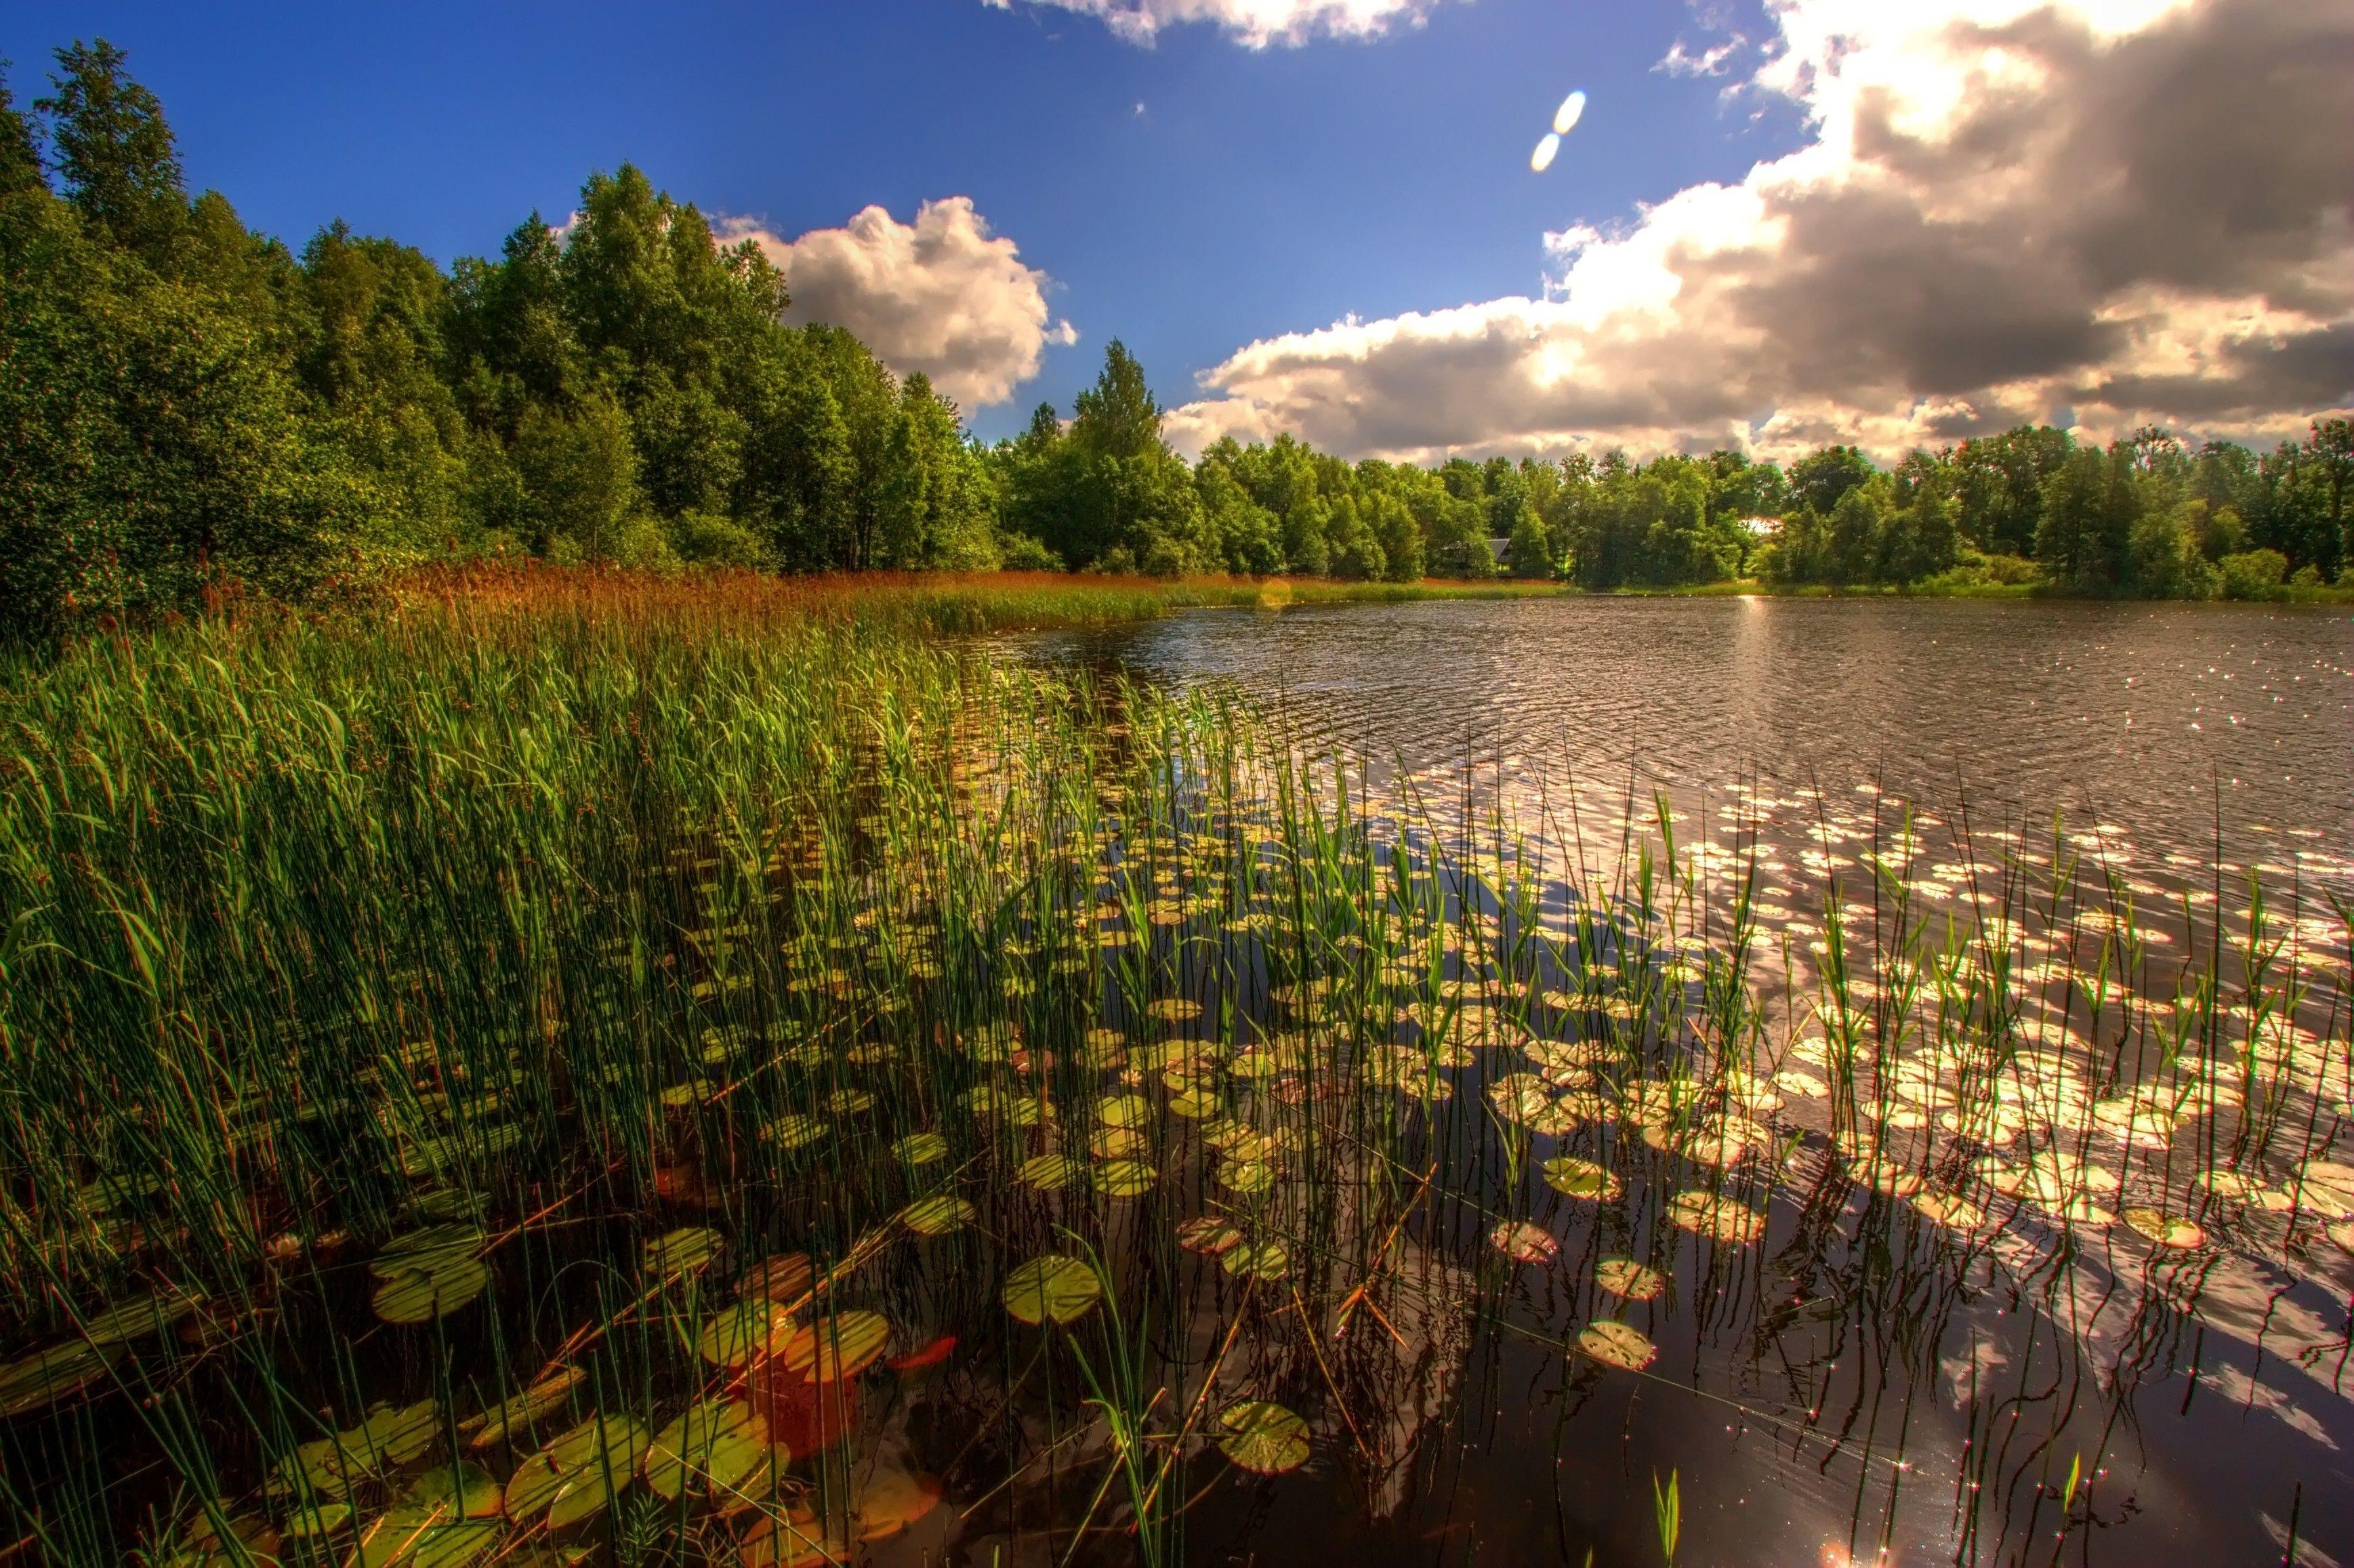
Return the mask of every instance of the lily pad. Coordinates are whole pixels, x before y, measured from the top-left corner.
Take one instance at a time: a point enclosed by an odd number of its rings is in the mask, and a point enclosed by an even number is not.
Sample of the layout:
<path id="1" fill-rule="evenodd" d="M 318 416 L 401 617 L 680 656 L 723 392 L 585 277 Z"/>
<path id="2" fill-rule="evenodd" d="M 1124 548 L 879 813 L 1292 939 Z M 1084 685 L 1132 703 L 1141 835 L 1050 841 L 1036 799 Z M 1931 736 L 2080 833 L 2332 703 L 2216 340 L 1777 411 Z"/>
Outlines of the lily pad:
<path id="1" fill-rule="evenodd" d="M 737 1560 L 741 1568 L 835 1568 L 853 1560 L 856 1552 L 852 1542 L 835 1533 L 811 1510 L 798 1507 L 780 1516 L 765 1512 L 746 1534 Z"/>
<path id="2" fill-rule="evenodd" d="M 1649 1340 L 1630 1326 L 1613 1320 L 1603 1320 L 1591 1323 L 1577 1335 L 1576 1347 L 1588 1356 L 1609 1366 L 1629 1371 L 1641 1371 L 1654 1360 L 1658 1351 Z"/>
<path id="3" fill-rule="evenodd" d="M 1221 1263 L 1227 1273 L 1237 1277 L 1254 1278 L 1270 1282 L 1279 1281 L 1288 1275 L 1290 1262 L 1288 1249 L 1280 1241 L 1269 1238 L 1238 1246 L 1224 1255 Z"/>
<path id="4" fill-rule="evenodd" d="M 937 1478 L 910 1472 L 896 1464 L 881 1464 L 854 1491 L 852 1505 L 859 1541 L 870 1542 L 892 1538 L 931 1512 L 940 1503 L 945 1490 Z"/>
<path id="5" fill-rule="evenodd" d="M 493 1277 L 486 1263 L 463 1254 L 431 1254 L 418 1266 L 385 1277 L 371 1296 L 371 1308 L 378 1319 L 389 1324 L 411 1326 L 426 1323 L 467 1306 L 486 1290 Z"/>
<path id="6" fill-rule="evenodd" d="M 812 1383 L 826 1383 L 854 1378 L 881 1358 L 888 1344 L 892 1329 L 887 1319 L 874 1311 L 853 1309 L 824 1316 L 793 1331 L 779 1352 L 787 1368 Z"/>
<path id="7" fill-rule="evenodd" d="M 1020 1321 L 1035 1326 L 1050 1321 L 1065 1326 L 1086 1315 L 1098 1302 L 1102 1283 L 1092 1267 L 1080 1258 L 1051 1254 L 1032 1260 L 1015 1268 L 1008 1277 L 1002 1291 L 1002 1301 L 1010 1314 Z"/>
<path id="8" fill-rule="evenodd" d="M 825 1119 L 812 1115 L 789 1114 L 768 1125 L 762 1130 L 762 1137 L 783 1151 L 793 1152 L 812 1145 L 824 1137 L 830 1125 Z"/>
<path id="9" fill-rule="evenodd" d="M 1278 1172 L 1274 1164 L 1267 1160 L 1230 1160 L 1220 1162 L 1219 1178 L 1231 1190 L 1245 1196 L 1254 1196 L 1266 1192 L 1275 1185 Z"/>
<path id="10" fill-rule="evenodd" d="M 917 1167 L 939 1161 L 947 1157 L 949 1150 L 946 1139 L 937 1132 L 919 1132 L 899 1139 L 893 1148 L 902 1164 Z"/>
<path id="11" fill-rule="evenodd" d="M 1136 1159 L 1115 1159 L 1104 1162 L 1096 1170 L 1094 1182 L 1097 1190 L 1113 1198 L 1130 1199 L 1140 1197 L 1153 1189 L 1157 1180 L 1157 1172 L 1150 1164 Z"/>
<path id="12" fill-rule="evenodd" d="M 667 1280 L 699 1272 L 716 1259 L 725 1244 L 725 1239 L 718 1232 L 704 1227 L 690 1226 L 675 1229 L 645 1244 L 643 1262 L 647 1274 Z"/>
<path id="13" fill-rule="evenodd" d="M 740 1368 L 765 1347 L 774 1331 L 791 1323 L 793 1315 L 784 1304 L 756 1295 L 714 1315 L 701 1330 L 694 1346 L 698 1355 L 709 1364 L 732 1370 Z"/>
<path id="14" fill-rule="evenodd" d="M 1664 1289 L 1665 1277 L 1660 1272 L 1625 1257 L 1609 1257 L 1601 1261 L 1596 1269 L 1596 1284 L 1601 1289 L 1623 1298 L 1637 1300 L 1651 1300 Z"/>
<path id="15" fill-rule="evenodd" d="M 551 1528 L 562 1528 L 594 1517 L 609 1507 L 613 1497 L 627 1487 L 652 1442 L 646 1430 L 629 1416 L 596 1416 L 579 1425 L 521 1462 L 507 1483 L 503 1504 L 508 1519 L 524 1525 L 544 1518 Z"/>
<path id="16" fill-rule="evenodd" d="M 478 1449 L 497 1444 L 511 1434 L 524 1429 L 565 1404 L 572 1389 L 585 1378 L 583 1368 L 567 1366 L 548 1374 L 517 1394 L 462 1424 L 461 1429 L 472 1432 L 468 1446 Z"/>
<path id="17" fill-rule="evenodd" d="M 1220 1256 L 1239 1245 L 1245 1240 L 1242 1232 L 1230 1222 L 1215 1216 L 1202 1216 L 1183 1222 L 1178 1228 L 1177 1238 L 1180 1245 L 1189 1251 L 1210 1256 Z"/>
<path id="18" fill-rule="evenodd" d="M 2202 1245 L 2206 1238 L 2201 1227 L 2187 1218 L 2169 1216 L 2153 1207 L 2126 1208 L 2120 1216 L 2127 1225 L 2160 1248 L 2171 1250 L 2191 1250 Z"/>
<path id="19" fill-rule="evenodd" d="M 1724 1245 L 1745 1245 L 1758 1241 L 1765 1233 L 1766 1214 L 1727 1196 L 1711 1194 L 1703 1190 L 1691 1190 L 1677 1194 L 1667 1206 L 1667 1217 L 1677 1226 L 1711 1238 Z"/>
<path id="20" fill-rule="evenodd" d="M 474 1465 L 461 1462 L 453 1466 L 440 1467 L 419 1477 L 403 1493 L 401 1503 L 426 1510 L 441 1510 L 448 1518 L 489 1519 L 497 1517 L 502 1511 L 504 1486 L 497 1478 Z"/>
<path id="21" fill-rule="evenodd" d="M 1597 1162 L 1573 1156 L 1564 1155 L 1546 1160 L 1542 1170 L 1547 1184 L 1565 1196 L 1599 1202 L 1616 1202 L 1623 1193 L 1623 1183 L 1616 1174 Z"/>
<path id="22" fill-rule="evenodd" d="M 1122 1094 L 1105 1097 L 1097 1103 L 1096 1118 L 1103 1126 L 1116 1128 L 1140 1128 L 1150 1120 L 1150 1107 L 1149 1102 L 1140 1094 Z"/>
<path id="23" fill-rule="evenodd" d="M 0 1367 L 0 1419 L 40 1409 L 81 1391 L 103 1377 L 120 1354 L 118 1347 L 75 1340 L 59 1344 Z"/>
<path id="24" fill-rule="evenodd" d="M 1023 1183 L 1042 1192 L 1051 1192 L 1059 1191 L 1070 1185 L 1079 1174 L 1079 1166 L 1067 1156 L 1058 1153 L 1046 1153 L 1026 1160 L 1018 1170 L 1019 1178 Z"/>
<path id="25" fill-rule="evenodd" d="M 1508 1257 L 1523 1264 L 1542 1265 L 1551 1263 L 1558 1254 L 1559 1243 L 1550 1231 L 1530 1223 L 1505 1221 L 1498 1224 L 1490 1233 L 1490 1245 Z"/>
<path id="26" fill-rule="evenodd" d="M 81 1323 L 80 1330 L 82 1339 L 100 1347 L 122 1344 L 162 1332 L 201 1305 L 204 1298 L 198 1293 L 169 1291 L 158 1294 L 144 1295 L 113 1305 Z"/>
<path id="27" fill-rule="evenodd" d="M 756 1295 L 775 1302 L 789 1304 L 799 1302 L 810 1293 L 813 1281 L 813 1268 L 808 1254 L 800 1252 L 772 1255 L 753 1265 L 739 1282 L 739 1295 L 748 1299 Z"/>
<path id="28" fill-rule="evenodd" d="M 724 1500 L 773 1463 L 767 1425 L 748 1403 L 722 1399 L 701 1402 L 680 1414 L 653 1439 L 645 1455 L 642 1470 L 652 1489 L 673 1502 L 688 1493 Z"/>
<path id="29" fill-rule="evenodd" d="M 944 1236 L 962 1229 L 977 1218 L 978 1212 L 970 1202 L 951 1194 L 943 1193 L 919 1200 L 907 1205 L 900 1212 L 899 1218 L 911 1231 L 928 1237 Z"/>
<path id="30" fill-rule="evenodd" d="M 446 1509 L 401 1505 L 373 1520 L 360 1531 L 355 1551 L 347 1561 L 347 1568 L 464 1568 L 482 1559 L 497 1546 L 504 1531 L 498 1520 L 454 1519 Z"/>
<path id="31" fill-rule="evenodd" d="M 1268 1401 L 1250 1401 L 1227 1409 L 1219 1418 L 1225 1432 L 1217 1444 L 1222 1453 L 1238 1467 L 1260 1475 L 1281 1475 L 1298 1468 L 1309 1458 L 1311 1449 L 1306 1421 L 1290 1410 Z"/>

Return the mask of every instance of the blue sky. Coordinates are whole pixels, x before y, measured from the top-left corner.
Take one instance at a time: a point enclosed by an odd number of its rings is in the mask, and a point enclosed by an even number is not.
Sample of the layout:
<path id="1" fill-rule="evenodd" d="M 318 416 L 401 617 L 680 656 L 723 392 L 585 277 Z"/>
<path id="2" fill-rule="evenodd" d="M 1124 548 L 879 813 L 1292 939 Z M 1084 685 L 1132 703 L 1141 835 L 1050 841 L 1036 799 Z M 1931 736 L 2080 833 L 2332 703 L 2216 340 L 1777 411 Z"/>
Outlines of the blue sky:
<path id="1" fill-rule="evenodd" d="M 20 98 L 37 94 L 55 45 L 106 35 L 166 103 L 192 183 L 225 191 L 249 222 L 297 243 L 334 217 L 451 258 L 488 251 L 534 207 L 560 220 L 587 173 L 631 159 L 671 193 L 761 234 L 808 316 L 852 325 L 896 368 L 928 370 L 990 438 L 1016 429 L 1041 399 L 1066 409 L 1116 334 L 1139 354 L 1167 405 L 1179 448 L 1290 432 L 1348 456 L 1742 447 L 1766 457 L 1850 440 L 1880 456 L 2053 418 L 2094 440 L 2144 424 L 2270 441 L 2354 402 L 2354 10 L 2302 0 L 762 0 L 757 4 L 159 4 L 130 0 L 12 0 L 0 26 Z M 1532 174 L 1529 152 L 1570 89 L 1589 107 L 1549 172 Z M 1251 21 L 1301 24 L 1255 48 Z M 1664 67 L 1717 49 L 1713 75 Z"/>
<path id="2" fill-rule="evenodd" d="M 755 217 L 781 236 L 840 224 L 871 203 L 907 221 L 923 200 L 960 195 L 1055 283 L 1048 302 L 1080 334 L 1001 408 L 972 411 L 984 434 L 1011 429 L 1042 398 L 1066 407 L 1112 335 L 1124 336 L 1172 405 L 1194 396 L 1194 376 L 1248 341 L 1285 331 L 1538 290 L 1545 230 L 1617 220 L 1700 178 L 1731 178 L 1796 139 L 1795 111 L 1717 103 L 1722 82 L 1653 70 L 1676 40 L 1704 36 L 1685 5 L 1503 0 L 1445 6 L 1386 37 L 1250 49 L 1209 25 L 1164 28 L 1150 48 L 1123 40 L 1094 17 L 1051 10 L 998 10 L 970 0 L 764 0 L 759 5 L 164 5 L 16 0 L 0 16 L 0 45 L 21 98 L 33 96 L 56 44 L 108 36 L 165 102 L 192 183 L 226 192 L 249 222 L 296 243 L 334 217 L 415 244 L 441 260 L 489 250 L 531 208 L 562 215 L 587 172 L 632 159 L 671 192 L 710 211 Z M 1582 86 L 1592 104 L 1559 161 L 1540 177 L 1527 157 L 1559 100 Z"/>

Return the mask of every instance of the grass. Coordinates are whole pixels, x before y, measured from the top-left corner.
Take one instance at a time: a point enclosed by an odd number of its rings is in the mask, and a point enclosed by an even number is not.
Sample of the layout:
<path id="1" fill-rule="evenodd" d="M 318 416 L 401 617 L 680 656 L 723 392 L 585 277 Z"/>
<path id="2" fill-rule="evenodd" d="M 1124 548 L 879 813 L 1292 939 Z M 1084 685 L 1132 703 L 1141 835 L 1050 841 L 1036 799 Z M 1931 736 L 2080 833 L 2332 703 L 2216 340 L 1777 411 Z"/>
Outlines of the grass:
<path id="1" fill-rule="evenodd" d="M 1660 1309 L 1599 1289 L 1589 1239 L 1628 1249 L 1698 1300 L 1763 1302 L 1766 1255 L 1849 1245 L 1839 1216 L 1860 1186 L 1878 1242 L 1953 1291 L 1996 1236 L 2140 1235 L 2154 1258 L 2259 1232 L 2306 1246 L 2354 1213 L 2354 1186 L 2327 1156 L 2350 1097 L 2345 908 L 2221 871 L 2155 900 L 2060 825 L 1937 826 L 1876 797 L 1868 829 L 1824 834 L 1782 893 L 1755 793 L 1721 800 L 1730 830 L 1693 838 L 1663 798 L 1598 821 L 1465 770 L 1443 798 L 1291 746 L 1280 720 L 1215 692 L 1182 697 L 990 660 L 937 633 L 1101 621 L 1257 599 L 1261 587 L 1045 579 L 676 582 L 528 571 L 419 580 L 391 604 L 321 619 L 223 620 L 91 643 L 10 677 L 0 710 L 0 1507 L 17 1548 L 53 1563 L 536 1562 L 576 1548 L 626 1562 L 822 1563 L 864 1536 L 948 1527 L 1044 1537 L 1060 1561 L 1098 1551 L 1176 1562 L 1203 1500 L 1319 1456 L 1377 1477 L 1409 1457 L 1436 1351 L 1466 1326 L 1548 1344 L 1574 1388 L 1645 1374 Z M 1511 1263 L 1489 1241 L 1524 1223 L 1571 1244 L 1554 1265 Z M 1997 1544 L 2034 1532 L 1995 1474 L 1977 1489 Z M 1562 1271 L 1567 1314 L 1536 1310 L 1514 1285 L 1532 1267 Z M 1023 1296 L 1018 1271 L 1053 1255 L 1087 1286 Z M 1562 1347 L 1603 1322 L 1603 1356 Z"/>

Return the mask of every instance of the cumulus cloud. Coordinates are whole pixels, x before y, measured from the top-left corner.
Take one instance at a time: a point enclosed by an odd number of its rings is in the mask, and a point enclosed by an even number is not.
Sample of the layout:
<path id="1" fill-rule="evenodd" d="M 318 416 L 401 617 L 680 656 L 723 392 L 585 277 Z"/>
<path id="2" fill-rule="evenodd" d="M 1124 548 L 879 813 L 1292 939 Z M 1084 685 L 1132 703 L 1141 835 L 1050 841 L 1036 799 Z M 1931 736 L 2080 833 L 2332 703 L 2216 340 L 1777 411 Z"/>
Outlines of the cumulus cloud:
<path id="1" fill-rule="evenodd" d="M 887 365 L 903 374 L 922 371 L 943 392 L 968 408 L 1002 402 L 1038 371 L 1044 347 L 1073 344 L 1078 335 L 1067 321 L 1055 321 L 1045 301 L 1048 275 L 1023 263 L 1012 238 L 993 234 L 969 197 L 957 196 L 923 204 L 911 224 L 901 224 L 880 206 L 866 207 L 841 228 L 818 229 L 787 241 L 745 220 L 721 226 L 729 238 L 753 238 L 786 276 L 792 299 L 789 320 L 840 325 L 855 334 Z"/>
<path id="2" fill-rule="evenodd" d="M 1782 458 L 1827 440 L 1854 441 L 1884 457 L 2028 420 L 2060 419 L 2095 438 L 2152 421 L 2199 433 L 2280 437 L 2354 397 L 2354 6 L 2339 0 L 1786 0 L 1772 12 L 1779 28 L 1745 89 L 1793 100 L 1808 116 L 1806 144 L 1731 183 L 1677 191 L 1616 231 L 1578 225 L 1545 237 L 1549 284 L 1539 297 L 1504 298 L 1253 342 L 1203 376 L 1204 396 L 1172 416 L 1184 444 L 1289 431 L 1341 452 L 1426 459 L 1454 451 L 1541 452 L 1617 444 L 1639 451 L 1732 445 Z"/>
<path id="3" fill-rule="evenodd" d="M 1119 37 L 1149 47 L 1162 27 L 1187 23 L 1214 24 L 1250 48 L 1263 48 L 1272 45 L 1298 46 L 1314 37 L 1368 38 L 1382 36 L 1394 26 L 1419 25 L 1440 0 L 1023 0 L 1023 4 L 1079 13 L 1101 18 Z M 1013 0 L 984 0 L 998 9 L 1014 9 Z"/>

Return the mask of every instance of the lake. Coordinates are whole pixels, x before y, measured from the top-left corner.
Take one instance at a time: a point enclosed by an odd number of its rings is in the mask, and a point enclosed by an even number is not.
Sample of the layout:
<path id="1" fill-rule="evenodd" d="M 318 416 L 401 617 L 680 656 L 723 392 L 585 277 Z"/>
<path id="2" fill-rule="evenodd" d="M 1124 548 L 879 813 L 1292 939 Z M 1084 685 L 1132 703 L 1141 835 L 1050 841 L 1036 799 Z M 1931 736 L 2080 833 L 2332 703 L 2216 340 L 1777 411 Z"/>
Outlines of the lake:
<path id="1" fill-rule="evenodd" d="M 1975 1563 L 2163 1564 L 2279 1562 L 2293 1532 L 2300 1563 L 2354 1561 L 2354 1415 L 2346 1372 L 2349 1258 L 2314 1229 L 2218 1203 L 2194 1251 L 2153 1246 L 2131 1229 L 2040 1225 L 2022 1214 L 1993 1237 L 1956 1240 L 1836 1173 L 1821 1137 L 1809 1130 L 1776 1186 L 1766 1245 L 1729 1271 L 1660 1222 L 1658 1198 L 1676 1179 L 1626 1137 L 1601 1140 L 1638 1195 L 1619 1213 L 1538 1199 L 1565 1265 L 1482 1278 L 1477 1326 L 1455 1351 L 1443 1436 L 1421 1443 L 1406 1475 L 1370 1488 L 1331 1465 L 1323 1482 L 1212 1499 L 1188 1536 L 1191 1561 L 1658 1563 L 1658 1486 L 1678 1479 L 1681 1562 L 1699 1564 Z M 1273 713 L 1304 749 L 1363 757 L 1375 810 L 1405 797 L 1501 804 L 1590 874 L 1659 788 L 1688 825 L 1863 882 L 1913 802 L 1948 857 L 1964 824 L 2043 868 L 2071 850 L 2161 910 L 2185 895 L 2210 910 L 2253 870 L 2292 905 L 2288 939 L 2343 953 L 2343 927 L 2316 892 L 2346 892 L 2354 811 L 2354 623 L 2344 614 L 2251 607 L 1805 599 L 1571 598 L 1198 613 L 1134 627 L 1005 640 L 1028 656 L 1186 689 L 1233 683 Z M 1660 1352 L 1640 1379 L 1598 1374 L 1559 1347 L 1610 1302 L 1579 1282 L 1606 1253 L 1649 1259 L 1675 1283 L 1635 1316 Z M 1798 983 L 1817 983 L 1802 888 L 1766 887 L 1800 938 Z M 2347 1107 L 2313 1108 L 2304 1147 L 2326 1155 Z M 2322 1041 L 2346 1033 L 2342 997 L 2313 1022 Z M 1818 1107 L 1795 1097 L 1781 1126 L 1820 1127 Z"/>
<path id="2" fill-rule="evenodd" d="M 2243 855 L 2269 847 L 2341 874 L 2354 818 L 2354 618 L 2338 609 L 2212 605 L 1859 599 L 1574 597 L 1199 613 L 1108 630 L 1018 639 L 1040 657 L 1120 668 L 1159 682 L 1232 681 L 1276 706 L 1304 736 L 1420 768 L 1480 761 L 1578 785 L 1602 801 L 1660 783 L 1682 794 L 1744 780 L 1819 786 L 1840 797 L 1867 781 L 1946 810 L 1967 801 L 1979 821 L 2065 807 L 2075 825 L 2121 824 L 2127 852 L 2211 857 L 2217 831 Z"/>

